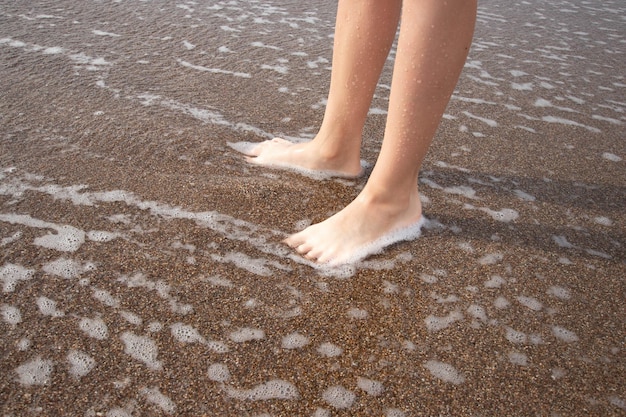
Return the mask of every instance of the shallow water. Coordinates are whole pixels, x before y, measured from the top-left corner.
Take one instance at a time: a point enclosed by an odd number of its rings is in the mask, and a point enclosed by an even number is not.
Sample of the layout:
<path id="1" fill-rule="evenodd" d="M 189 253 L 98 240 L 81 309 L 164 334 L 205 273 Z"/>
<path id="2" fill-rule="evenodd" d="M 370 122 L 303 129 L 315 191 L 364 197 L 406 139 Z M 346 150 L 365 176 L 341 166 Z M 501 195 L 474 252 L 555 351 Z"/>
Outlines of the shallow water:
<path id="1" fill-rule="evenodd" d="M 232 1 L 222 2 L 72 1 L 0 2 L 0 278 L 1 282 L 0 405 L 3 415 L 222 415 L 226 416 L 433 415 L 621 415 L 626 411 L 624 298 L 626 195 L 625 143 L 624 6 L 618 2 L 481 2 L 474 42 L 465 69 L 421 173 L 420 186 L 429 223 L 420 240 L 399 244 L 355 267 L 339 270 L 316 270 L 279 242 L 289 233 L 339 210 L 356 195 L 367 179 L 319 181 L 288 172 L 246 165 L 228 143 L 258 141 L 278 135 L 296 140 L 311 138 L 322 119 L 329 79 L 335 3 Z M 394 50 L 376 92 L 365 133 L 363 159 L 373 165 L 383 132 Z"/>

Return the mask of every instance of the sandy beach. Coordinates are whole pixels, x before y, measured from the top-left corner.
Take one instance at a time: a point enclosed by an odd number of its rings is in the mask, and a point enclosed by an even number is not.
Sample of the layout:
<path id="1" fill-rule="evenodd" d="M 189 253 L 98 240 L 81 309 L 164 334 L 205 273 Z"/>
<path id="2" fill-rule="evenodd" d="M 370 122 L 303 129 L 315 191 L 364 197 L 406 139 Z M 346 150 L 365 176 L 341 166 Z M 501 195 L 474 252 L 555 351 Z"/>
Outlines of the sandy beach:
<path id="1" fill-rule="evenodd" d="M 474 42 L 462 75 L 419 176 L 427 225 L 420 240 L 397 244 L 351 268 L 324 271 L 299 258 L 280 241 L 289 234 L 340 210 L 358 194 L 368 178 L 322 180 L 247 164 L 231 145 L 279 136 L 292 140 L 312 139 L 322 119 L 330 77 L 335 5 L 334 1 L 59 1 L 19 2 L 0 0 L 0 412 L 1 416 L 388 416 L 626 416 L 626 73 L 626 5 L 619 1 L 480 1 Z M 383 135 L 395 46 L 378 85 L 365 132 L 362 158 L 373 167 Z"/>

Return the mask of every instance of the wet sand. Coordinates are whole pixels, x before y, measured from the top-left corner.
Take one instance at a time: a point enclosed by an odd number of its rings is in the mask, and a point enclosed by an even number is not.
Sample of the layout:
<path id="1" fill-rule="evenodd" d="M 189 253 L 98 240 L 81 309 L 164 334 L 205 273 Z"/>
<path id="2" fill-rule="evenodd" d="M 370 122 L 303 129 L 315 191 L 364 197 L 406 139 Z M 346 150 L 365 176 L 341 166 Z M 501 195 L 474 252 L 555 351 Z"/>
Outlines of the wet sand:
<path id="1" fill-rule="evenodd" d="M 310 138 L 321 121 L 328 87 L 335 3 L 315 0 L 304 3 L 231 2 L 0 2 L 0 313 L 0 409 L 3 416 L 137 416 L 141 415 L 236 416 L 617 416 L 626 414 L 625 244 L 626 192 L 624 5 L 617 1 L 561 2 L 481 2 L 475 38 L 466 67 L 419 178 L 426 214 L 432 222 L 418 241 L 397 244 L 351 271 L 318 271 L 295 257 L 279 240 L 303 225 L 321 220 L 349 203 L 367 179 L 318 181 L 295 174 L 247 165 L 227 144 L 273 137 Z M 363 158 L 373 165 L 383 133 L 392 59 L 379 83 L 365 133 Z"/>

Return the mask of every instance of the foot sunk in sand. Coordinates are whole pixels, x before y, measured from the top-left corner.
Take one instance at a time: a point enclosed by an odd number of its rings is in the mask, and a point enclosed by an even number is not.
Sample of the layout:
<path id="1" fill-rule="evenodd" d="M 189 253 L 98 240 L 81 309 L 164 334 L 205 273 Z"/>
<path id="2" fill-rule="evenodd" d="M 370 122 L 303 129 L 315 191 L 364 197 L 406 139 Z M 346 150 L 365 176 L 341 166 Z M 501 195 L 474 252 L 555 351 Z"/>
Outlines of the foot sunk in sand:
<path id="1" fill-rule="evenodd" d="M 364 173 L 364 161 L 350 162 L 340 160 L 333 158 L 324 158 L 317 152 L 317 148 L 312 142 L 294 143 L 281 138 L 275 138 L 260 143 L 246 142 L 227 143 L 231 148 L 245 155 L 248 162 L 254 164 L 275 168 L 291 170 L 312 178 L 321 180 L 332 178 L 358 178 Z"/>

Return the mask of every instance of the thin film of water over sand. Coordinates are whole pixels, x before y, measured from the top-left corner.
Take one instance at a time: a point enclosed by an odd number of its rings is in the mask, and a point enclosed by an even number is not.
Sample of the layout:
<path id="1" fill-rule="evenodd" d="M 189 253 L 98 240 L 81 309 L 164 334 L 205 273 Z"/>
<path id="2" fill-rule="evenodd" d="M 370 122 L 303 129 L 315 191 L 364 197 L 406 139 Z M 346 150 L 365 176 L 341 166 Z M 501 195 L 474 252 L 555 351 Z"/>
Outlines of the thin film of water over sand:
<path id="1" fill-rule="evenodd" d="M 313 137 L 323 114 L 330 72 L 335 3 L 317 0 L 304 3 L 235 0 L 226 2 L 0 2 L 0 332 L 0 410 L 6 416 L 51 415 L 124 416 L 149 415 L 290 416 L 432 416 L 437 415 L 620 416 L 626 412 L 624 300 L 626 175 L 623 5 L 616 1 L 556 2 L 488 0 L 480 4 L 475 40 L 463 73 L 419 179 L 428 222 L 420 240 L 398 244 L 352 268 L 333 270 L 314 269 L 279 242 L 288 234 L 343 208 L 357 194 L 367 178 L 323 180 L 247 165 L 228 144 L 259 141 L 276 136 L 300 141 Z M 374 163 L 384 128 L 394 49 L 373 100 L 362 152 L 368 167 Z"/>

